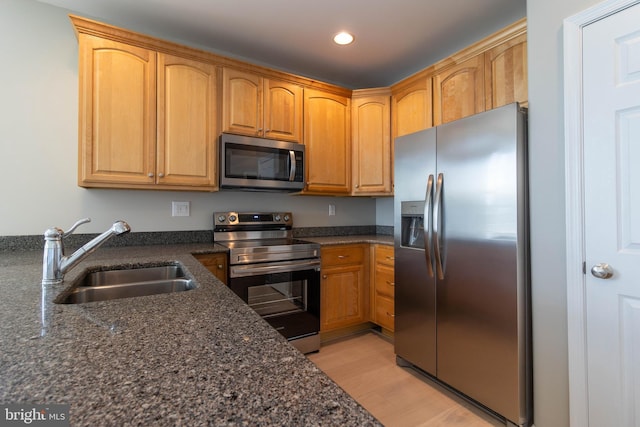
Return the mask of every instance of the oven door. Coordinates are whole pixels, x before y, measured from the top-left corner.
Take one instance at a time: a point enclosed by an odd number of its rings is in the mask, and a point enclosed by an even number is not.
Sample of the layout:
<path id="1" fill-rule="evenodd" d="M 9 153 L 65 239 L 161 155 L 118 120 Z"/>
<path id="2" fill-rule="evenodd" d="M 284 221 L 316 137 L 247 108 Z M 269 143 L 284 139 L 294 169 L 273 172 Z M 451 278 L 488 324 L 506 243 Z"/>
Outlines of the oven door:
<path id="1" fill-rule="evenodd" d="M 290 261 L 231 266 L 230 271 L 229 286 L 231 290 L 239 296 L 255 311 L 284 336 L 290 340 L 300 339 L 306 336 L 318 334 L 320 326 L 320 260 L 298 260 Z"/>

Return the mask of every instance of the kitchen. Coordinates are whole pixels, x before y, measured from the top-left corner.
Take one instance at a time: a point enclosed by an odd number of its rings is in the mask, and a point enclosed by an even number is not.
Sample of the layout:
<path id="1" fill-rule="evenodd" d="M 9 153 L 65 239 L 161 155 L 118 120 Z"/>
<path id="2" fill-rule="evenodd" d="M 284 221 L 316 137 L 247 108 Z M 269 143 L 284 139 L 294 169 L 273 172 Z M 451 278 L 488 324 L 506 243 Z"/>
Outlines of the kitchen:
<path id="1" fill-rule="evenodd" d="M 220 195 L 189 193 L 187 200 L 184 193 L 147 192 L 142 204 L 138 192 L 110 190 L 93 191 L 77 188 L 77 41 L 70 27 L 66 11 L 35 1 L 4 1 L 0 7 L 0 27 L 3 35 L 2 50 L 5 60 L 0 73 L 4 82 L 1 125 L 3 189 L 4 200 L 0 207 L 3 223 L 0 236 L 39 235 L 50 226 L 67 227 L 87 210 L 91 210 L 92 224 L 84 232 L 99 232 L 127 207 L 137 206 L 124 218 L 136 226 L 136 231 L 159 231 L 198 230 L 211 223 L 210 215 L 222 197 L 226 206 L 248 211 L 258 202 L 262 210 L 278 210 L 284 200 L 300 219 L 296 224 L 301 227 L 373 225 L 387 227 L 393 225 L 392 200 L 388 198 L 370 199 L 282 196 L 277 198 L 264 194 L 227 193 Z M 564 206 L 563 178 L 561 25 L 564 18 L 595 3 L 583 0 L 559 3 L 545 0 L 528 3 L 527 8 L 529 58 L 532 233 L 532 272 L 534 335 L 534 377 L 535 423 L 539 426 L 568 425 L 568 403 L 566 305 L 564 253 L 564 210 L 549 211 L 546 206 Z M 171 218 L 168 214 L 172 200 L 191 202 L 191 216 Z M 332 217 L 326 213 L 329 204 L 335 204 L 336 215 Z"/>

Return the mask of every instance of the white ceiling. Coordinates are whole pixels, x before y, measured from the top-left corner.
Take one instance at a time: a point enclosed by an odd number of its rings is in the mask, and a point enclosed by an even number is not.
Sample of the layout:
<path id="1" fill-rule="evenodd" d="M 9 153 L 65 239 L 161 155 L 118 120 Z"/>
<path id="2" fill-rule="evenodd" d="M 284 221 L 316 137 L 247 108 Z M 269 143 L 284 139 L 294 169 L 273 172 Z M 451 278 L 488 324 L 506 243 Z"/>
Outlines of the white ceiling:
<path id="1" fill-rule="evenodd" d="M 216 53 L 355 89 L 390 85 L 527 15 L 525 0 L 220 0 L 38 0 L 42 2 L 68 9 L 73 13 L 132 30 L 209 50 Z M 333 34 L 346 29 L 355 35 L 355 42 L 348 46 L 337 46 L 332 41 Z"/>

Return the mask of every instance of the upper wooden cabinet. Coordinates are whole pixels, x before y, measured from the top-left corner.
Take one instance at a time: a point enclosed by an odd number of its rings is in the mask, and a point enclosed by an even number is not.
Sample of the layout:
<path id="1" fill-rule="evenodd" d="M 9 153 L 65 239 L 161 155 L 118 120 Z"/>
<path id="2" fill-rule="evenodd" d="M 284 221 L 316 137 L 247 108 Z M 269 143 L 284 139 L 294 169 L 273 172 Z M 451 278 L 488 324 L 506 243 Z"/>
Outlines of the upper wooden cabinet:
<path id="1" fill-rule="evenodd" d="M 392 164 L 390 122 L 390 91 L 387 87 L 380 89 L 373 89 L 355 90 L 352 95 L 352 163 L 353 195 L 388 195 L 392 193 L 391 173 Z"/>
<path id="2" fill-rule="evenodd" d="M 436 73 L 433 78 L 433 103 L 434 125 L 439 125 L 484 111 L 485 107 L 484 94 L 484 54 L 480 54 L 461 63 L 456 64 Z"/>
<path id="3" fill-rule="evenodd" d="M 146 185 L 155 183 L 156 135 L 156 53 L 149 50 L 84 34 L 79 34 L 79 86 L 80 97 L 79 120 L 79 185 L 88 187 L 101 184 Z"/>
<path id="4" fill-rule="evenodd" d="M 522 34 L 517 37 L 506 41 L 485 53 L 485 97 L 486 109 L 496 108 L 514 102 L 518 102 L 524 106 L 528 105 L 528 93 L 527 84 L 528 80 L 527 67 L 527 34 Z"/>
<path id="5" fill-rule="evenodd" d="M 392 86 L 392 130 L 394 138 L 432 127 L 433 123 L 432 100 L 432 78 L 424 73 L 419 74 L 400 83 Z"/>
<path id="6" fill-rule="evenodd" d="M 526 19 L 522 19 L 509 26 L 402 81 L 392 85 L 392 134 L 394 138 L 458 119 L 513 102 L 527 105 L 527 64 Z"/>
<path id="7" fill-rule="evenodd" d="M 303 89 L 299 85 L 225 67 L 223 71 L 223 122 L 222 129 L 226 132 L 297 142 L 302 142 L 302 121 Z"/>
<path id="8" fill-rule="evenodd" d="M 306 147 L 306 182 L 305 193 L 328 194 L 349 194 L 351 187 L 351 121 L 350 98 L 323 91 L 312 89 L 304 89 L 304 143 Z"/>
<path id="9" fill-rule="evenodd" d="M 191 189 L 195 187 L 212 190 L 217 189 L 217 172 L 216 141 L 217 137 L 215 115 L 216 93 L 216 69 L 213 65 L 166 54 L 158 53 L 158 94 L 157 102 L 158 108 L 157 163 L 158 183 L 164 185 L 179 186 Z"/>
<path id="10" fill-rule="evenodd" d="M 79 58 L 80 101 L 79 116 L 79 185 L 86 187 L 212 190 L 217 189 L 215 141 L 216 135 L 215 109 L 216 89 L 216 72 L 212 65 L 153 51 L 118 41 L 108 40 L 85 34 L 79 34 L 80 53 Z"/>

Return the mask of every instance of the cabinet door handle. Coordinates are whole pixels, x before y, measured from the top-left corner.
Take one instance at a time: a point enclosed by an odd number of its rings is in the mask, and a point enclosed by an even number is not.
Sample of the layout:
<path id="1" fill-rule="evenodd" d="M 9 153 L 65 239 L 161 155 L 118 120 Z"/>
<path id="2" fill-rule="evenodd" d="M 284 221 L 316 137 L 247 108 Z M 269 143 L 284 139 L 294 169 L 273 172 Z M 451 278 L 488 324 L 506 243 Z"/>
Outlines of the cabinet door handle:
<path id="1" fill-rule="evenodd" d="M 395 287 L 395 282 L 387 281 L 386 282 L 388 285 L 393 287 L 394 285 Z"/>
<path id="2" fill-rule="evenodd" d="M 386 259 L 392 261 L 394 261 L 395 258 L 392 256 L 387 256 Z"/>
<path id="3" fill-rule="evenodd" d="M 386 312 L 386 315 L 390 317 L 395 317 L 395 314 L 392 314 L 388 312 Z"/>
<path id="4" fill-rule="evenodd" d="M 338 259 L 344 259 L 349 257 L 349 255 L 338 255 Z"/>

